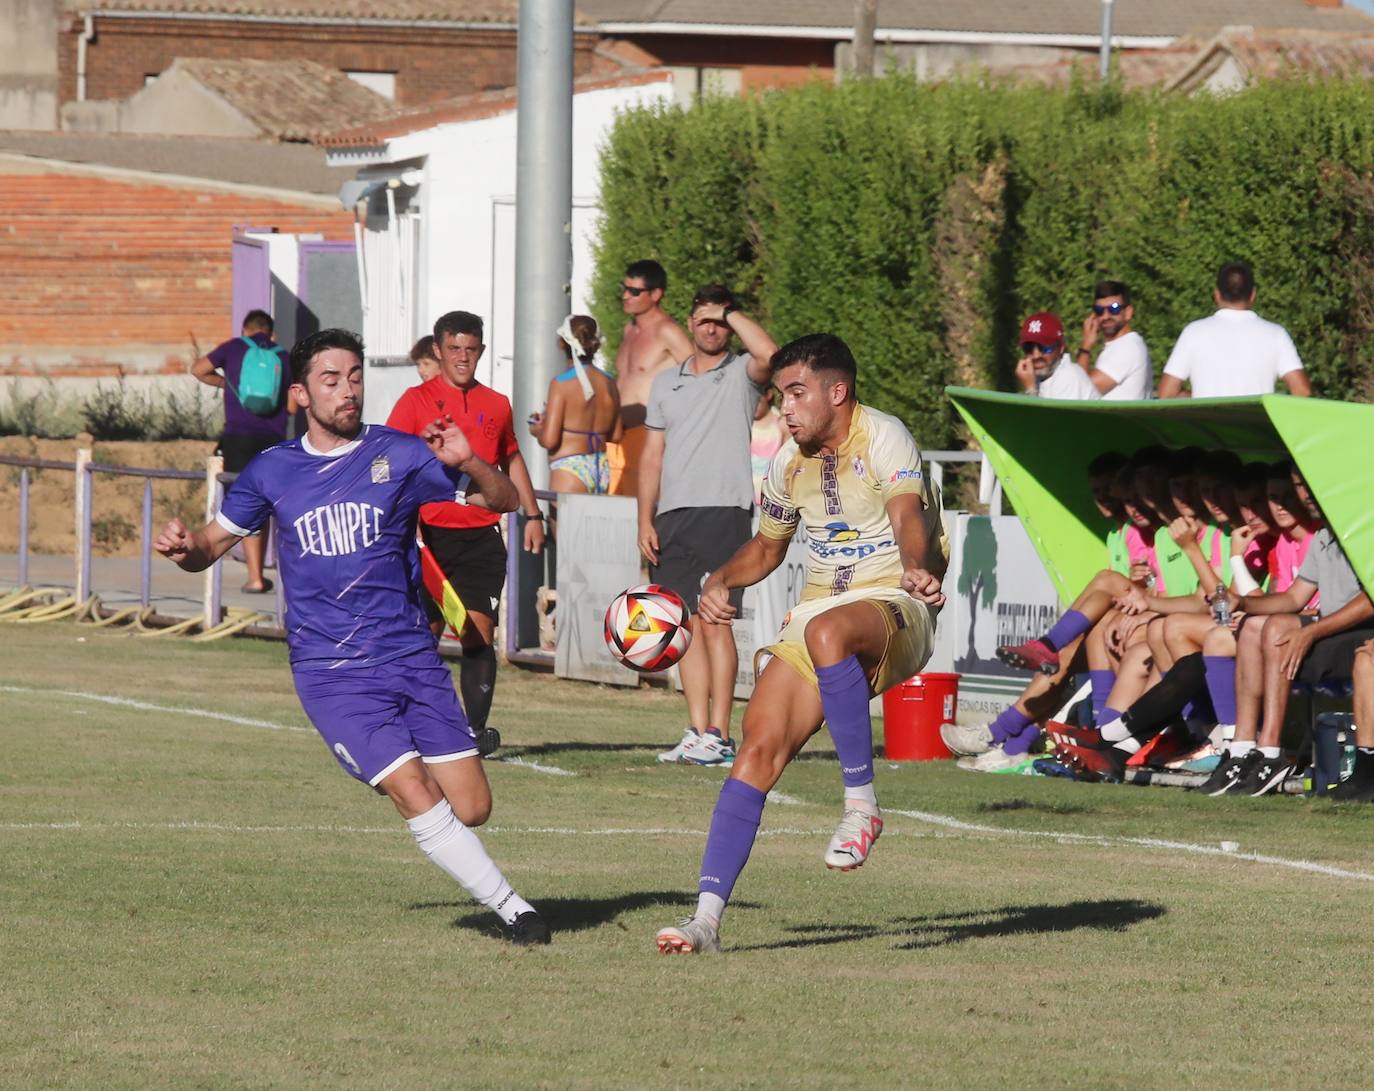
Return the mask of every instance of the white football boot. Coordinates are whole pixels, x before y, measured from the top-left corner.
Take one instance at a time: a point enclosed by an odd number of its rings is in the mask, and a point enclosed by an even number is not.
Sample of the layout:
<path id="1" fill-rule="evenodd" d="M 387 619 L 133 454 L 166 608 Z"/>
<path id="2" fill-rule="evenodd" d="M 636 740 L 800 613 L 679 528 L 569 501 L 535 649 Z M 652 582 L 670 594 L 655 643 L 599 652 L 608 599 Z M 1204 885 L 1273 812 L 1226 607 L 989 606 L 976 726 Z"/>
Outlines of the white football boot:
<path id="1" fill-rule="evenodd" d="M 879 815 L 855 808 L 847 808 L 824 855 L 824 861 L 827 867 L 833 870 L 849 871 L 859 867 L 866 861 L 873 845 L 881 834 L 884 825 L 883 820 Z"/>

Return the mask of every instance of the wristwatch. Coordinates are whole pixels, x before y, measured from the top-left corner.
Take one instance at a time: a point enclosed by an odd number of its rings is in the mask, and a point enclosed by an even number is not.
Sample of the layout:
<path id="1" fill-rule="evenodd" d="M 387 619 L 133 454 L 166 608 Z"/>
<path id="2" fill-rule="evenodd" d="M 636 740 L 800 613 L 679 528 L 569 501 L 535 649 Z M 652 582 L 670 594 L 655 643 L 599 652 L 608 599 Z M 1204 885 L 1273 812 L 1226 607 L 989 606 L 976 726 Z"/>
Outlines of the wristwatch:
<path id="1" fill-rule="evenodd" d="M 1075 353 L 1075 359 L 1080 355 L 1087 354 L 1091 359 L 1091 350 L 1085 346 L 1080 346 Z"/>
<path id="2" fill-rule="evenodd" d="M 740 310 L 739 307 L 733 304 L 730 304 L 723 307 L 722 320 L 727 322 L 730 315 Z"/>

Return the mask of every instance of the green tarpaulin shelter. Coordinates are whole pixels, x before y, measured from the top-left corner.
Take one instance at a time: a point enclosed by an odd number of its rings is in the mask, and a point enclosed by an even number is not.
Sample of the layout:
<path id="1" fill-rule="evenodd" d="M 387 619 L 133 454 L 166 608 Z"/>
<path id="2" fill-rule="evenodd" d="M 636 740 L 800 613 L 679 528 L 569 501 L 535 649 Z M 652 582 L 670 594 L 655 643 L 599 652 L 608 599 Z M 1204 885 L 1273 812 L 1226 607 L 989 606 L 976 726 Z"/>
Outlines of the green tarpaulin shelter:
<path id="1" fill-rule="evenodd" d="M 1103 521 L 1091 502 L 1085 468 L 1096 455 L 1112 450 L 1127 454 L 1149 444 L 1229 449 L 1246 461 L 1292 458 L 1302 471 L 1365 588 L 1374 587 L 1374 494 L 1364 476 L 1374 472 L 1374 406 L 1283 395 L 1228 399 L 1177 399 L 1145 402 L 1061 401 L 951 386 L 946 392 L 984 450 L 1062 598 L 1069 602 L 1104 564 Z"/>

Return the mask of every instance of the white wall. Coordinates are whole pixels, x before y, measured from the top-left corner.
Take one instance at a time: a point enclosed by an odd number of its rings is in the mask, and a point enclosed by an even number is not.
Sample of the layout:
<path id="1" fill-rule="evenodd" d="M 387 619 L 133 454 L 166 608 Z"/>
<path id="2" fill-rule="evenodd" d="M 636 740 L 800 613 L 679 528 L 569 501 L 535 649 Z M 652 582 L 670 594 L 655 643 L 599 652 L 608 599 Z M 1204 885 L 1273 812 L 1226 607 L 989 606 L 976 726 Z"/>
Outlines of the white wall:
<path id="1" fill-rule="evenodd" d="M 437 316 L 459 308 L 477 313 L 488 321 L 488 353 L 478 377 L 510 396 L 509 367 L 496 367 L 500 355 L 509 358 L 514 267 L 513 203 L 516 190 L 516 114 L 514 109 L 496 116 L 446 125 L 390 140 L 385 161 L 394 163 L 423 158 L 425 166 L 421 189 L 420 304 L 416 316 L 416 337 L 429 330 Z M 590 293 L 591 259 L 599 201 L 600 149 L 618 110 L 672 99 L 672 83 L 666 76 L 652 83 L 582 92 L 574 96 L 573 125 L 574 259 L 572 305 L 584 309 Z M 380 405 L 369 406 L 369 416 L 381 411 Z"/>

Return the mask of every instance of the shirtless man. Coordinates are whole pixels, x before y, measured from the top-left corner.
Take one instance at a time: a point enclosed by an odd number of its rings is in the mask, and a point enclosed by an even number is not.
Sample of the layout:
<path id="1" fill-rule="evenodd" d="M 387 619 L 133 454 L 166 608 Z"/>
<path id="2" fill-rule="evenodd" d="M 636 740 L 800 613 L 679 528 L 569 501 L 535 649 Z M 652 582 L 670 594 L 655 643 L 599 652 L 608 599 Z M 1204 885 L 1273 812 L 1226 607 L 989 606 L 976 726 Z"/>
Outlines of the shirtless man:
<path id="1" fill-rule="evenodd" d="M 607 494 L 611 474 L 606 453 L 607 440 L 619 437 L 619 402 L 615 382 L 592 362 L 602 342 L 595 319 L 585 315 L 571 315 L 558 330 L 559 344 L 570 365 L 550 382 L 545 411 L 531 415 L 528 423 L 531 435 L 549 452 L 550 490 L 559 493 Z"/>
<path id="2" fill-rule="evenodd" d="M 629 317 L 615 360 L 623 433 L 619 442 L 608 445 L 612 494 L 637 497 L 639 464 L 646 437 L 644 426 L 649 392 L 654 377 L 666 368 L 682 362 L 692 354 L 692 344 L 686 333 L 660 306 L 666 287 L 666 273 L 658 261 L 642 260 L 628 265 L 622 285 L 622 308 Z"/>

